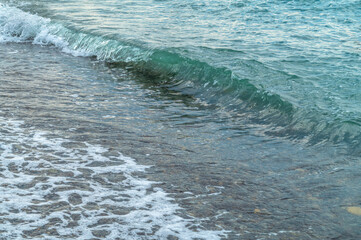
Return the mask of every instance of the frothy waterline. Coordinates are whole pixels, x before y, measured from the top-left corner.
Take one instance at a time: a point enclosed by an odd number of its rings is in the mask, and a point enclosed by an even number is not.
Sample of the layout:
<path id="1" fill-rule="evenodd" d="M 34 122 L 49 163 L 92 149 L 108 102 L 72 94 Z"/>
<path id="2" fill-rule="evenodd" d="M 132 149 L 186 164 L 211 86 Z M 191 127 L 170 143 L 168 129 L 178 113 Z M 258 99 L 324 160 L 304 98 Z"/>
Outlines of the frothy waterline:
<path id="1" fill-rule="evenodd" d="M 54 239 L 88 239 L 96 237 L 105 237 L 109 239 L 165 239 L 170 236 L 174 236 L 180 239 L 219 239 L 226 234 L 224 230 L 216 231 L 201 230 L 200 225 L 201 219 L 185 219 L 177 215 L 181 207 L 160 188 L 154 186 L 155 182 L 134 175 L 138 172 L 146 171 L 147 167 L 136 163 L 132 158 L 126 157 L 116 151 L 87 143 L 81 143 L 58 137 L 50 137 L 49 133 L 34 129 L 25 128 L 22 121 L 14 121 L 0 117 L 0 165 L 1 169 L 0 176 L 4 182 L 0 187 L 2 193 L 0 197 L 0 237 L 8 239 L 17 239 L 25 237 L 35 239 L 49 238 Z"/>

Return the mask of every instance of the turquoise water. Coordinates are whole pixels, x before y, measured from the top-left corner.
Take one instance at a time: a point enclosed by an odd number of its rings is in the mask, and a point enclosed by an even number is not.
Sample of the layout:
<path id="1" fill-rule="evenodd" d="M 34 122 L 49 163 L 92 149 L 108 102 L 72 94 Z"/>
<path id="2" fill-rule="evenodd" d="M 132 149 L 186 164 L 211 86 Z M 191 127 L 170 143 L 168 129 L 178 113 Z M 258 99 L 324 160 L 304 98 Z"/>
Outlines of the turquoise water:
<path id="1" fill-rule="evenodd" d="M 116 219 L 118 225 L 100 224 L 99 216 L 111 210 L 103 208 L 105 196 L 92 199 L 86 194 L 74 191 L 62 195 L 55 186 L 63 180 L 72 186 L 73 180 L 51 178 L 48 183 L 60 198 L 70 205 L 82 198 L 84 205 L 81 210 L 99 221 L 87 223 L 91 218 L 85 214 L 71 233 L 65 231 L 66 210 L 50 210 L 62 224 L 36 216 L 28 216 L 23 230 L 3 237 L 34 236 L 101 238 L 103 233 L 111 239 L 122 233 L 121 239 L 164 239 L 172 237 L 192 239 L 205 235 L 207 239 L 327 239 L 331 238 L 356 239 L 360 232 L 357 227 L 360 217 L 347 211 L 348 207 L 360 205 L 359 185 L 361 126 L 360 88 L 361 70 L 361 40 L 359 34 L 361 14 L 359 1 L 169 1 L 165 0 L 123 1 L 66 0 L 62 1 L 1 1 L 0 6 L 0 32 L 2 88 L 1 105 L 3 159 L 14 158 L 19 169 L 36 147 L 48 146 L 34 155 L 55 172 L 67 165 L 54 165 L 46 152 L 57 158 L 62 150 L 66 161 L 81 159 L 87 162 L 70 165 L 68 169 L 78 176 L 76 169 L 87 168 L 94 157 L 109 162 L 115 161 L 110 149 L 120 149 L 118 159 L 123 159 L 123 154 L 136 158 L 114 172 L 123 174 L 109 185 L 96 185 L 105 173 L 112 174 L 111 169 L 100 170 L 92 165 L 87 171 L 95 172 L 93 177 L 79 176 L 77 180 L 110 195 L 127 195 L 131 202 L 138 197 L 146 201 L 148 194 L 130 195 L 131 188 L 141 188 L 158 196 L 150 205 L 136 206 L 128 214 L 147 208 L 148 212 L 140 216 L 146 227 L 134 224 L 124 228 L 121 222 L 134 223 L 134 216 L 120 217 L 112 211 L 109 218 Z M 30 172 L 32 168 L 19 170 L 25 179 L 38 178 L 42 174 Z M 169 207 L 170 212 L 150 219 L 162 204 Z M 20 144 L 24 154 L 16 157 L 16 138 L 25 139 Z M 134 172 L 140 174 L 137 185 L 127 186 Z M 31 220 L 37 218 L 35 226 L 46 225 L 43 231 L 34 231 Z M 11 165 L 4 163 L 8 168 L 4 178 L 12 178 Z M 140 162 L 131 174 L 123 169 Z M 28 189 L 19 197 L 36 192 L 36 186 Z M 158 190 L 153 190 L 152 181 L 163 182 Z M 30 209 L 39 203 L 24 198 Z M 120 190 L 111 184 L 118 181 L 124 189 Z M 145 173 L 143 164 L 155 166 Z M 121 203 L 112 203 L 114 208 L 125 208 Z M 11 204 L 4 207 L 4 212 L 12 212 Z M 36 139 L 31 147 L 32 136 L 45 136 Z M 48 231 L 54 224 L 57 234 Z M 98 206 L 93 209 L 88 206 L 91 202 Z M 49 210 L 39 209 L 40 216 Z M 18 187 L 18 182 L 14 181 L 11 186 Z M 9 196 L 15 193 L 6 189 Z"/>
<path id="2" fill-rule="evenodd" d="M 161 84 L 186 94 L 190 94 L 208 102 L 216 104 L 231 111 L 250 111 L 250 115 L 258 121 L 264 121 L 274 127 L 270 132 L 293 138 L 302 138 L 313 144 L 328 141 L 338 144 L 345 144 L 351 152 L 359 153 L 360 130 L 359 83 L 360 39 L 358 35 L 360 15 L 357 1 L 209 1 L 108 1 L 104 2 L 86 1 L 10 1 L 8 5 L 14 5 L 33 14 L 37 14 L 41 20 L 37 21 L 35 16 L 10 19 L 11 11 L 2 14 L 2 34 L 5 41 L 33 41 L 37 43 L 55 45 L 64 51 L 77 55 L 95 56 L 99 60 L 126 65 L 135 71 L 157 76 Z M 30 19 L 35 22 L 26 22 Z"/>

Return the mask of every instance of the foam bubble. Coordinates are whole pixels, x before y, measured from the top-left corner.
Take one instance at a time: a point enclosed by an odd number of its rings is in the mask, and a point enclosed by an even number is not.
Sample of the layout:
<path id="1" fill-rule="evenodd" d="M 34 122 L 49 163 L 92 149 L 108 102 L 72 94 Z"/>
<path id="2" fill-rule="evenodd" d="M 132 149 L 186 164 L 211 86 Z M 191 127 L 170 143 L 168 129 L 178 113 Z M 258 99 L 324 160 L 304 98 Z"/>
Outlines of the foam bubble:
<path id="1" fill-rule="evenodd" d="M 67 31 L 62 25 L 53 23 L 49 19 L 25 12 L 15 7 L 11 7 L 6 5 L 0 4 L 0 42 L 13 42 L 17 43 L 30 42 L 34 44 L 45 45 L 53 45 L 60 49 L 64 52 L 76 56 L 83 56 L 85 57 L 93 54 L 82 49 L 77 50 L 69 47 L 69 43 L 63 38 L 55 34 L 56 32 Z"/>
<path id="2" fill-rule="evenodd" d="M 116 61 L 131 62 L 148 59 L 152 52 L 151 50 L 146 50 L 141 48 L 104 37 L 90 34 L 75 30 L 71 30 L 65 27 L 59 22 L 55 22 L 47 18 L 25 12 L 18 8 L 0 4 L 0 42 L 14 42 L 19 43 L 28 42 L 33 44 L 46 45 L 51 45 L 68 54 L 78 57 L 83 57 L 96 56 L 99 60 Z"/>
<path id="3" fill-rule="evenodd" d="M 170 236 L 174 236 L 180 239 L 219 239 L 226 234 L 224 230 L 217 231 L 203 230 L 200 226 L 201 219 L 184 219 L 176 214 L 182 209 L 163 189 L 156 187 L 154 182 L 136 176 L 136 172 L 144 172 L 148 167 L 136 163 L 134 159 L 127 157 L 116 151 L 88 143 L 75 143 L 69 139 L 52 137 L 46 132 L 24 128 L 22 121 L 11 121 L 0 117 L 0 173 L 2 178 L 0 202 L 0 236 L 9 239 L 19 239 L 25 236 L 34 239 L 48 238 L 53 239 L 90 239 L 96 237 L 111 239 L 165 239 Z"/>

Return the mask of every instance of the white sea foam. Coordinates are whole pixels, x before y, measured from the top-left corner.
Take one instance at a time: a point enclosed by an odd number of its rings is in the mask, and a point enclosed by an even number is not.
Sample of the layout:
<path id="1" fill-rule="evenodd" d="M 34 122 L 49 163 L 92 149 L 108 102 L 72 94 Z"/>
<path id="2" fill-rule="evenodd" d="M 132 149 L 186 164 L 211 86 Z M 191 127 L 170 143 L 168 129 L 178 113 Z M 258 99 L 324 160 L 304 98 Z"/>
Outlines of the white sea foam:
<path id="1" fill-rule="evenodd" d="M 93 54 L 83 49 L 74 49 L 69 46 L 69 42 L 62 37 L 53 33 L 66 30 L 61 24 L 53 24 L 50 19 L 44 18 L 37 15 L 25 12 L 15 7 L 11 7 L 6 5 L 0 4 L 0 43 L 11 42 L 19 43 L 28 42 L 41 45 L 53 45 L 60 49 L 64 52 L 76 56 L 89 56 Z"/>
<path id="2" fill-rule="evenodd" d="M 200 219 L 185 219 L 177 215 L 180 208 L 169 195 L 160 188 L 154 186 L 154 182 L 135 176 L 136 172 L 144 172 L 148 167 L 136 163 L 134 159 L 124 156 L 120 153 L 100 146 L 87 143 L 75 143 L 70 140 L 58 137 L 50 137 L 49 133 L 23 127 L 23 123 L 19 121 L 11 121 L 0 117 L 0 175 L 2 179 L 0 201 L 0 238 L 9 239 L 21 239 L 25 235 L 34 239 L 92 239 L 94 235 L 107 233 L 103 236 L 107 239 L 164 239 L 172 235 L 182 239 L 219 239 L 226 232 L 202 230 L 199 226 Z"/>
<path id="3" fill-rule="evenodd" d="M 0 4 L 0 43 L 10 42 L 21 43 L 27 42 L 39 45 L 52 45 L 59 49 L 63 52 L 78 57 L 96 56 L 99 60 L 105 60 L 130 62 L 147 59 L 151 53 L 151 51 L 146 51 L 134 46 L 123 44 L 117 41 L 104 38 L 100 36 L 95 36 L 79 31 L 71 30 L 65 27 L 60 23 L 54 22 L 50 19 L 26 12 L 25 12 L 18 8 Z"/>

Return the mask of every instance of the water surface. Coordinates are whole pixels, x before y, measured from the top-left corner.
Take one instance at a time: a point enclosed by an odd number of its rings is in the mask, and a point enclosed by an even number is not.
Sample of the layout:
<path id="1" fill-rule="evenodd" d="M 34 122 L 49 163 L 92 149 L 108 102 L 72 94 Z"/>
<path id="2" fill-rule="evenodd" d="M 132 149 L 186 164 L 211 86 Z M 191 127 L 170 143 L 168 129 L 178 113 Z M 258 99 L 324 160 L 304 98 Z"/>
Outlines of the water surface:
<path id="1" fill-rule="evenodd" d="M 1 175 L 3 179 L 1 205 L 1 236 L 5 239 L 31 238 L 66 239 L 223 239 L 358 239 L 360 217 L 349 209 L 360 206 L 359 112 L 358 95 L 359 66 L 358 19 L 357 2 L 249 1 L 104 1 L 1 1 L 0 9 L 1 141 Z"/>

